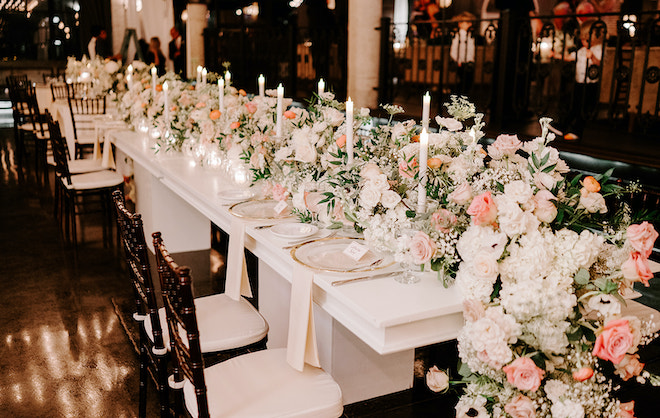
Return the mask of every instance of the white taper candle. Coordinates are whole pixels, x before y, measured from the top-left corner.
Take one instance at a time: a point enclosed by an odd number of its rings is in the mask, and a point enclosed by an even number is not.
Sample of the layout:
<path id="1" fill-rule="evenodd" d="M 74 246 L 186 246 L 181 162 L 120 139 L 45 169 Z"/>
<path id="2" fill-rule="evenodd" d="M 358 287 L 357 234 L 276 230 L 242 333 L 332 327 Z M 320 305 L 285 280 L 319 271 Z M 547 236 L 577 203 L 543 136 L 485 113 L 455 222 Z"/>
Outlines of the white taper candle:
<path id="1" fill-rule="evenodd" d="M 419 171 L 418 175 L 419 183 L 418 206 L 417 211 L 421 213 L 426 211 L 426 197 L 427 171 L 428 149 L 428 133 L 424 128 L 420 136 L 419 159 Z"/>
<path id="2" fill-rule="evenodd" d="M 350 97 L 346 102 L 346 143 L 347 163 L 349 164 L 353 163 L 353 126 L 353 111 L 354 106 L 353 102 Z"/>
<path id="3" fill-rule="evenodd" d="M 277 107 L 276 134 L 277 138 L 282 136 L 283 114 L 283 102 L 284 88 L 280 82 L 277 88 Z"/>

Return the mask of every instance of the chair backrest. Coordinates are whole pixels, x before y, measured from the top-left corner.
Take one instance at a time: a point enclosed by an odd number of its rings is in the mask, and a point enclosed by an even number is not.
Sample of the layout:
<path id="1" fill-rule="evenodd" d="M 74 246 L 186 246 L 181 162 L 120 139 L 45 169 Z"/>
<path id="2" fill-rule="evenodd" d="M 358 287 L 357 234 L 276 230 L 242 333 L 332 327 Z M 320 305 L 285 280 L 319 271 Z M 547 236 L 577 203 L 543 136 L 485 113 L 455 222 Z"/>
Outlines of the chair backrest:
<path id="1" fill-rule="evenodd" d="M 89 81 L 87 82 L 73 82 L 67 83 L 67 97 L 76 98 L 86 98 L 90 95 L 93 90 L 93 82 Z"/>
<path id="2" fill-rule="evenodd" d="M 53 120 L 52 117 L 48 111 L 46 111 L 46 118 L 50 135 L 51 146 L 56 166 L 55 167 L 57 173 L 69 184 L 71 184 L 71 176 L 68 164 L 69 158 L 67 144 L 61 133 L 59 122 Z"/>
<path id="3" fill-rule="evenodd" d="M 112 195 L 117 214 L 117 220 L 130 276 L 134 292 L 137 311 L 139 315 L 149 315 L 145 320 L 151 321 L 154 345 L 158 349 L 164 348 L 163 335 L 158 313 L 157 297 L 153 283 L 142 221 L 140 214 L 132 213 L 126 209 L 123 195 L 121 191 L 115 190 Z"/>
<path id="4" fill-rule="evenodd" d="M 12 103 L 12 107 L 16 115 L 15 120 L 18 120 L 18 123 L 25 123 L 32 124 L 32 130 L 43 135 L 48 131 L 47 122 L 44 117 L 40 112 L 36 93 L 36 87 L 29 85 L 22 87 L 17 87 L 15 86 L 9 89 L 10 99 Z"/>
<path id="5" fill-rule="evenodd" d="M 173 373 L 175 382 L 180 383 L 187 378 L 194 386 L 197 400 L 198 414 L 200 418 L 209 416 L 207 392 L 203 371 L 204 365 L 199 340 L 199 334 L 194 302 L 191 286 L 190 268 L 178 266 L 170 255 L 165 246 L 160 231 L 152 234 L 154 247 L 167 319 L 173 362 Z"/>
<path id="6" fill-rule="evenodd" d="M 104 96 L 93 98 L 76 98 L 68 96 L 68 102 L 73 125 L 74 139 L 77 141 L 80 136 L 78 130 L 88 132 L 93 131 L 94 125 L 91 121 L 85 120 L 85 116 L 102 115 L 106 114 L 106 97 Z"/>
<path id="7" fill-rule="evenodd" d="M 52 82 L 50 85 L 51 92 L 53 101 L 61 100 L 65 100 L 69 97 L 68 95 L 69 89 L 67 84 L 62 82 Z"/>
<path id="8" fill-rule="evenodd" d="M 9 88 L 16 87 L 22 88 L 27 86 L 31 84 L 30 83 L 26 74 L 21 74 L 23 75 L 10 75 L 6 77 L 7 84 Z"/>

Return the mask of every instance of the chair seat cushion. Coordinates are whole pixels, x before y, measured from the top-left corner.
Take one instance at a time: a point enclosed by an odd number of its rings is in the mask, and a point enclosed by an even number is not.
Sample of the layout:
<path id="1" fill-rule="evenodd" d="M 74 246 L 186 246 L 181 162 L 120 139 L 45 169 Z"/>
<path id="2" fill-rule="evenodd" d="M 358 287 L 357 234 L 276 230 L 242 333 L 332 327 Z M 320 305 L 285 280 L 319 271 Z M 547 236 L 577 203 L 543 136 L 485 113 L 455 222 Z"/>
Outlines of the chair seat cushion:
<path id="1" fill-rule="evenodd" d="M 81 174 L 76 174 L 71 176 L 71 184 L 65 184 L 65 187 L 70 190 L 78 190 L 78 191 L 99 189 L 104 188 L 114 187 L 122 184 L 124 180 L 122 176 L 113 171 L 107 170 L 100 171 Z"/>
<path id="2" fill-rule="evenodd" d="M 261 341 L 268 334 L 268 324 L 258 311 L 244 298 L 236 301 L 224 294 L 217 294 L 194 299 L 200 337 L 200 345 L 203 353 L 217 352 L 246 346 Z M 159 313 L 165 346 L 169 349 L 169 335 L 164 308 L 160 308 Z M 153 341 L 152 323 L 147 319 L 144 323 L 148 337 Z"/>
<path id="3" fill-rule="evenodd" d="M 321 369 L 306 365 L 301 373 L 293 368 L 286 362 L 286 349 L 269 349 L 236 357 L 208 368 L 204 370 L 210 417 L 249 417 L 253 418 L 264 417 L 340 417 L 343 413 L 342 397 L 340 388 L 330 375 Z M 193 385 L 186 379 L 183 389 L 186 407 L 193 417 L 198 417 L 197 403 Z"/>
<path id="4" fill-rule="evenodd" d="M 105 170 L 102 166 L 100 161 L 91 159 L 77 159 L 68 161 L 70 174 L 78 174 L 87 173 Z"/>

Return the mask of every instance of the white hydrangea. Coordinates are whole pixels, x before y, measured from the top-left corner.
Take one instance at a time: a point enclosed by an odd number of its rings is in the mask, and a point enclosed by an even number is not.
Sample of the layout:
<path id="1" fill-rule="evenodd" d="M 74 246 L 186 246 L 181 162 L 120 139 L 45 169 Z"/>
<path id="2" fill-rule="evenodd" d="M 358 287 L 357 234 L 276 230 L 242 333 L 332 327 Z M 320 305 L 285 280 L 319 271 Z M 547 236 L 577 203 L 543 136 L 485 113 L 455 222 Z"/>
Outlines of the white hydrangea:
<path id="1" fill-rule="evenodd" d="M 577 402 L 570 400 L 566 400 L 562 402 L 553 403 L 551 408 L 552 416 L 558 418 L 583 418 L 585 414 L 582 405 Z"/>

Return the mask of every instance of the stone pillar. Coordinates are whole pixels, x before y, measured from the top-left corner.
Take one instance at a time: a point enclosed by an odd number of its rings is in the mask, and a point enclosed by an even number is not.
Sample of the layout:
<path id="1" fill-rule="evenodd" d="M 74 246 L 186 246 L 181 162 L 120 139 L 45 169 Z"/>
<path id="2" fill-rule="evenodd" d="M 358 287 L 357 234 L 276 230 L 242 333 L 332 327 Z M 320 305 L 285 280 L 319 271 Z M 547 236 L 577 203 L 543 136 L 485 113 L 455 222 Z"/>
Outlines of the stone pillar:
<path id="1" fill-rule="evenodd" d="M 195 78 L 197 65 L 204 66 L 204 41 L 203 32 L 207 25 L 207 6 L 203 3 L 188 3 L 187 8 L 186 37 L 186 55 L 187 65 L 186 63 L 187 73 L 189 78 Z"/>
<path id="2" fill-rule="evenodd" d="M 382 16 L 382 0 L 348 0 L 348 59 L 347 63 L 348 81 L 347 93 L 358 107 L 367 107 L 376 108 L 378 104 L 378 91 L 377 93 L 379 69 L 380 33 L 376 28 L 380 26 L 380 20 Z"/>

